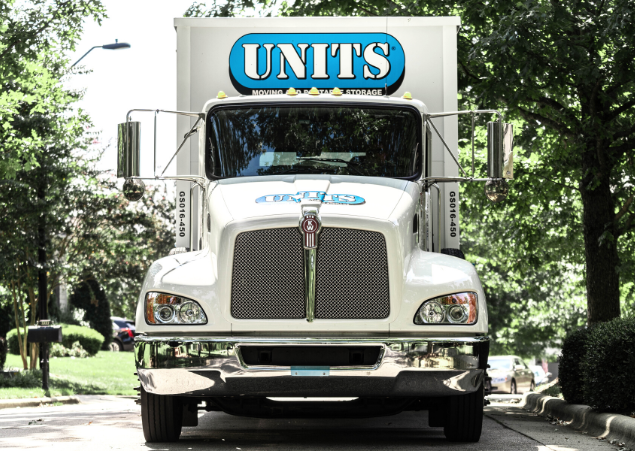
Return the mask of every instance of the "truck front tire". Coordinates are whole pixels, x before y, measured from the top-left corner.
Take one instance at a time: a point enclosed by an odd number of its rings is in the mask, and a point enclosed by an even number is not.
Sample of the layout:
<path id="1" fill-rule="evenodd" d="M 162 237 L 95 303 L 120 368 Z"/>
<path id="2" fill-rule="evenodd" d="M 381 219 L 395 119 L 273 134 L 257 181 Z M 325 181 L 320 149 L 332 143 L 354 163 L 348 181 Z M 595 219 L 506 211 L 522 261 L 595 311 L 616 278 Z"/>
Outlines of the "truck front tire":
<path id="1" fill-rule="evenodd" d="M 146 392 L 141 386 L 141 412 L 144 437 L 147 442 L 173 442 L 178 441 L 181 433 L 183 417 L 183 408 L 181 400 L 178 397 L 165 395 L 157 395 Z"/>
<path id="2" fill-rule="evenodd" d="M 447 439 L 454 442 L 478 442 L 480 438 L 482 429 L 484 399 L 483 384 L 474 392 L 466 395 L 453 396 L 448 399 L 447 414 L 444 424 L 444 433 Z"/>

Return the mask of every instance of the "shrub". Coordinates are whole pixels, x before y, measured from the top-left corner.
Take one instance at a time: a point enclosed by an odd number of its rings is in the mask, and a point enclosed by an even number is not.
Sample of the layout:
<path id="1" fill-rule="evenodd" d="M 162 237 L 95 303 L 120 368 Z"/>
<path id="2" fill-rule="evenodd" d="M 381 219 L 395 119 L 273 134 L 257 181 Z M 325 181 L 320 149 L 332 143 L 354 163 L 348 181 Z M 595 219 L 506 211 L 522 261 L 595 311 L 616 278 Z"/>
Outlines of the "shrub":
<path id="1" fill-rule="evenodd" d="M 635 409 L 635 378 L 633 374 L 635 367 L 635 318 L 617 318 L 611 321 L 598 324 L 591 328 L 586 340 L 586 357 L 582 362 L 581 367 L 585 377 L 583 388 L 585 402 L 593 408 L 603 411 L 626 411 L 630 412 Z"/>
<path id="2" fill-rule="evenodd" d="M 79 342 L 82 348 L 90 355 L 95 355 L 101 347 L 105 337 L 98 332 L 87 327 L 72 325 L 68 325 L 62 324 L 62 345 L 67 348 L 72 348 L 74 342 Z M 9 347 L 9 351 L 13 354 L 19 354 L 19 349 L 16 329 L 13 329 L 7 333 L 7 340 Z"/>
<path id="3" fill-rule="evenodd" d="M 70 349 L 66 347 L 60 343 L 52 343 L 50 351 L 50 357 L 68 357 L 85 358 L 90 357 L 88 353 L 81 345 L 78 341 L 73 343 Z"/>
<path id="4" fill-rule="evenodd" d="M 41 374 L 41 370 L 28 370 L 26 371 L 22 371 L 9 378 L 0 377 L 0 388 L 12 388 L 16 387 L 21 388 L 37 388 L 42 386 Z"/>
<path id="5" fill-rule="evenodd" d="M 7 348 L 7 344 L 5 340 L 1 337 L 0 338 L 0 371 L 2 371 L 4 367 L 4 365 L 6 361 Z"/>
<path id="6" fill-rule="evenodd" d="M 18 355 L 20 353 L 19 349 L 17 333 L 15 328 L 6 333 L 6 337 L 8 352 Z M 21 327 L 20 332 L 24 340 L 23 329 Z M 27 349 L 28 352 L 28 346 Z"/>
<path id="7" fill-rule="evenodd" d="M 558 359 L 559 366 L 558 371 L 559 384 L 564 398 L 567 402 L 574 404 L 584 404 L 585 400 L 583 390 L 583 383 L 584 379 L 580 363 L 586 359 L 586 344 L 589 333 L 589 329 L 579 329 L 568 334 L 563 343 L 561 354 Z"/>

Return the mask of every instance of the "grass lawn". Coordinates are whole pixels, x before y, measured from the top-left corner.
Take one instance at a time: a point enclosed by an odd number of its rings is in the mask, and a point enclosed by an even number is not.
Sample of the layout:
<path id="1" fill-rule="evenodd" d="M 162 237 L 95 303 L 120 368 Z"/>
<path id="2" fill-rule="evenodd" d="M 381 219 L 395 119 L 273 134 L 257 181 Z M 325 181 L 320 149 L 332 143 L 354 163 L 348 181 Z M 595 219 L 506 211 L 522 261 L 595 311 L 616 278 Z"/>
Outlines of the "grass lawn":
<path id="1" fill-rule="evenodd" d="M 27 398 L 81 394 L 138 395 L 133 388 L 138 386 L 138 381 L 135 375 L 134 354 L 130 352 L 119 352 L 101 351 L 94 357 L 80 359 L 67 357 L 50 359 L 50 390 L 46 394 L 41 388 L 41 381 L 37 388 L 0 388 L 0 399 L 19 398 Z M 22 368 L 22 361 L 19 355 L 8 354 L 4 369 L 15 368 Z"/>

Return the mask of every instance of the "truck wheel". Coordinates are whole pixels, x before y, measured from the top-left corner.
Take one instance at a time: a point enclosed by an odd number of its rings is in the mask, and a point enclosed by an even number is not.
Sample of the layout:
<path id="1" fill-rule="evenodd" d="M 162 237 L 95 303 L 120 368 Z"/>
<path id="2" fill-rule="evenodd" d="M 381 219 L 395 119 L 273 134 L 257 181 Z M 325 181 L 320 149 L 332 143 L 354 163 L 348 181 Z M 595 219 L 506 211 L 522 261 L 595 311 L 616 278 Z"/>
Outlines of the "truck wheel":
<path id="1" fill-rule="evenodd" d="M 447 439 L 454 442 L 478 442 L 480 438 L 482 429 L 484 396 L 483 391 L 483 384 L 474 392 L 467 395 L 453 396 L 448 398 L 447 415 L 444 427 L 444 433 Z"/>
<path id="2" fill-rule="evenodd" d="M 172 396 L 147 393 L 141 386 L 141 402 L 142 424 L 144 436 L 147 442 L 174 442 L 178 440 L 181 433 L 183 413 L 182 410 L 182 404 L 179 398 Z"/>

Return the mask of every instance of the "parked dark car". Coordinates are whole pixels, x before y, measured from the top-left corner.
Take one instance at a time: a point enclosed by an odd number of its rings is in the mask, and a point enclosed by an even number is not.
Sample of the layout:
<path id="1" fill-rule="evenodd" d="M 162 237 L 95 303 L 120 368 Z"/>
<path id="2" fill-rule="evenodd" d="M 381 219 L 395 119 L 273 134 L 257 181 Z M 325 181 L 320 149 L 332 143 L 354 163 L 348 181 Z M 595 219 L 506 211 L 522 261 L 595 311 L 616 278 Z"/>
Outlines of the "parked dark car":
<path id="1" fill-rule="evenodd" d="M 118 317 L 111 317 L 113 324 L 113 339 L 110 345 L 110 349 L 115 352 L 122 351 L 129 351 L 133 350 L 134 346 L 135 326 L 133 321 Z"/>

